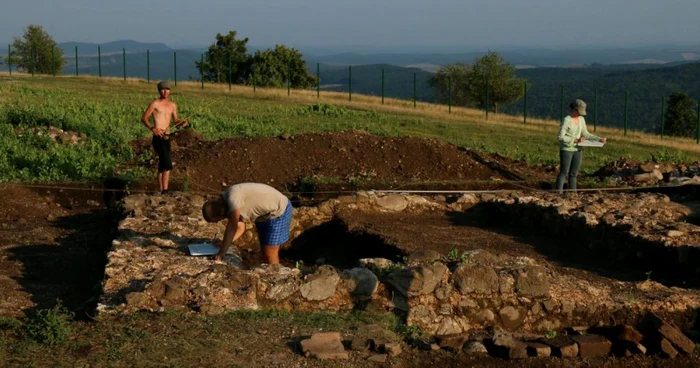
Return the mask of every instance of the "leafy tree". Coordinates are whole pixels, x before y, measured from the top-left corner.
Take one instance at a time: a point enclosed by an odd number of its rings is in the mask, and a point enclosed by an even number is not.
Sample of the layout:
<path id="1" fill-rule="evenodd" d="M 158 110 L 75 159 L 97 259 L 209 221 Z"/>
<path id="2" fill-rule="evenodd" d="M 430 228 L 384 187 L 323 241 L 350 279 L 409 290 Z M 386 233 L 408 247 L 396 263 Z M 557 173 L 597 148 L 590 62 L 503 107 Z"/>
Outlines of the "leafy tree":
<path id="1" fill-rule="evenodd" d="M 216 34 L 216 42 L 211 45 L 204 56 L 204 62 L 198 61 L 195 62 L 197 68 L 204 77 L 205 80 L 217 82 L 226 82 L 231 78 L 232 83 L 239 83 L 244 79 L 249 59 L 247 52 L 247 46 L 248 38 L 240 39 L 236 39 L 236 31 L 229 31 L 228 35 Z M 229 56 L 231 66 L 229 69 Z"/>
<path id="2" fill-rule="evenodd" d="M 470 99 L 467 93 L 467 80 L 471 67 L 463 63 L 457 63 L 453 64 L 448 64 L 438 69 L 434 75 L 428 79 L 428 83 L 436 92 L 436 98 L 439 103 L 447 103 L 451 98 L 452 104 L 463 106 L 469 106 Z"/>
<path id="3" fill-rule="evenodd" d="M 665 130 L 669 135 L 684 136 L 686 137 L 693 136 L 696 130 L 697 118 L 695 110 L 696 104 L 686 93 L 680 92 L 673 92 L 668 99 L 668 107 L 665 113 Z"/>
<path id="4" fill-rule="evenodd" d="M 505 61 L 497 52 L 489 51 L 485 56 L 476 59 L 470 71 L 467 76 L 467 93 L 472 100 L 476 102 L 479 107 L 483 108 L 487 106 L 487 98 L 488 100 L 489 108 L 493 107 L 497 113 L 500 105 L 513 103 L 523 95 L 523 87 L 526 80 L 515 77 L 515 67 Z"/>
<path id="5" fill-rule="evenodd" d="M 41 26 L 37 25 L 29 25 L 21 38 L 14 38 L 13 43 L 13 49 L 9 58 L 13 65 L 26 71 L 44 74 L 49 74 L 53 72 L 61 73 L 66 62 L 63 58 L 63 50 L 58 47 L 56 43 L 49 34 L 45 32 Z"/>
<path id="6" fill-rule="evenodd" d="M 253 67 L 255 82 L 259 85 L 265 87 L 281 87 L 285 86 L 289 77 L 291 88 L 309 88 L 316 85 L 317 81 L 316 77 L 309 74 L 305 62 L 301 53 L 296 48 L 289 48 L 283 45 L 276 45 L 274 49 L 268 49 L 264 51 L 256 51 L 253 57 Z"/>

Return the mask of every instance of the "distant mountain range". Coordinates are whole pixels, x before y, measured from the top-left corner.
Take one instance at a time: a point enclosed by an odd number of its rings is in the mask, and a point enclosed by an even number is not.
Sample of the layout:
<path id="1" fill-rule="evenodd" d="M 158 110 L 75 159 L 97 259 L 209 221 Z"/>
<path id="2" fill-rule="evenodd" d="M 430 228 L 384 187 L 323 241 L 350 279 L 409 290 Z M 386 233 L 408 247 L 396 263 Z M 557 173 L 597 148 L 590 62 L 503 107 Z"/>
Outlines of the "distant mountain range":
<path id="1" fill-rule="evenodd" d="M 59 43 L 59 47 L 63 49 L 65 55 L 74 55 L 76 46 L 78 49 L 78 54 L 83 56 L 94 55 L 98 55 L 98 45 L 102 54 L 122 53 L 123 49 L 129 53 L 146 53 L 148 49 L 152 52 L 172 51 L 172 49 L 163 43 L 144 43 L 128 40 L 120 40 L 102 44 L 74 42 Z"/>
<path id="2" fill-rule="evenodd" d="M 564 49 L 550 48 L 495 48 L 507 61 L 521 68 L 536 67 L 579 67 L 596 64 L 650 64 L 659 65 L 674 62 L 683 62 L 700 60 L 700 45 L 672 46 L 657 46 L 618 48 L 595 48 L 591 47 Z M 299 47 L 310 64 L 320 63 L 332 65 L 389 64 L 401 66 L 418 66 L 434 70 L 435 66 L 458 62 L 470 63 L 487 52 L 487 48 L 476 52 L 473 47 L 465 47 L 463 52 L 378 52 L 379 49 L 367 47 L 368 52 L 360 52 L 360 47 L 348 47 L 348 52 L 337 51 L 342 47 L 308 47 Z M 100 44 L 102 54 L 119 53 L 124 49 L 128 53 L 163 52 L 175 50 L 163 43 L 146 43 L 130 40 L 119 40 Z M 66 42 L 59 44 L 67 56 L 74 55 L 76 45 L 80 56 L 97 55 L 98 43 Z M 185 49 L 192 51 L 205 52 L 209 45 L 204 45 Z M 249 52 L 267 48 L 259 45 L 249 45 Z M 457 47 L 447 48 L 438 47 L 433 50 L 457 50 Z M 0 47 L 0 54 L 6 54 L 6 47 Z M 396 50 L 408 49 L 404 47 Z"/>
<path id="3" fill-rule="evenodd" d="M 583 67 L 598 64 L 608 65 L 613 64 L 646 64 L 659 65 L 674 62 L 683 62 L 700 60 L 700 46 L 694 46 L 683 48 L 636 49 L 572 50 L 527 49 L 499 51 L 506 61 L 520 68 L 545 67 Z M 454 54 L 431 54 L 419 53 L 393 54 L 375 54 L 343 53 L 327 55 L 306 55 L 307 60 L 331 65 L 364 64 L 390 64 L 402 66 L 420 65 L 429 69 L 438 66 L 458 62 L 471 63 L 477 58 L 486 55 L 486 51 Z"/>

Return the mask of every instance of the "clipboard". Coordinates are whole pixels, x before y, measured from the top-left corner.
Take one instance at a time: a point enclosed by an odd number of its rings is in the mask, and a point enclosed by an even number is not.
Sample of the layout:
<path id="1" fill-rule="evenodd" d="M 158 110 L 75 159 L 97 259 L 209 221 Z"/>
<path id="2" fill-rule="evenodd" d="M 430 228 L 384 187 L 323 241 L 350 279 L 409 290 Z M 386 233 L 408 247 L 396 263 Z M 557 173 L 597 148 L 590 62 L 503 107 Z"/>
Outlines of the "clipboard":
<path id="1" fill-rule="evenodd" d="M 584 141 L 577 144 L 577 146 L 582 147 L 603 147 L 604 145 L 604 143 L 595 141 L 584 140 Z"/>

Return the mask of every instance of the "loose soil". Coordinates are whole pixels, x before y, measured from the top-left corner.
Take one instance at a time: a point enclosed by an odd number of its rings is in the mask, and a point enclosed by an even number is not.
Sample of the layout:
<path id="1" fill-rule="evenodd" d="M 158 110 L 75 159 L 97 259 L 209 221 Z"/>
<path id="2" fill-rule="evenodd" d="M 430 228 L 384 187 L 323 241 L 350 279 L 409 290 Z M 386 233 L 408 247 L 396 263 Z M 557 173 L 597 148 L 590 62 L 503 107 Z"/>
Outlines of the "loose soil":
<path id="1" fill-rule="evenodd" d="M 188 176 L 190 189 L 197 191 L 217 192 L 232 184 L 242 182 L 262 182 L 287 191 L 352 190 L 360 188 L 388 189 L 399 188 L 403 189 L 440 188 L 477 189 L 508 187 L 503 183 L 512 182 L 538 187 L 543 182 L 553 181 L 555 168 L 542 166 L 528 167 L 526 163 L 512 160 L 501 156 L 466 149 L 439 140 L 410 137 L 381 137 L 358 131 L 261 138 L 232 138 L 215 141 L 206 141 L 194 131 L 185 129 L 173 134 L 173 177 L 181 179 Z M 149 138 L 131 142 L 138 157 L 147 157 L 140 154 L 151 150 Z M 154 159 L 129 162 L 125 167 L 143 166 L 155 170 L 158 161 Z"/>
<path id="2" fill-rule="evenodd" d="M 311 134 L 292 137 L 251 139 L 241 138 L 209 142 L 184 129 L 175 136 L 175 177 L 189 177 L 189 190 L 216 193 L 232 183 L 249 181 L 264 182 L 285 190 L 304 189 L 319 189 L 352 190 L 356 187 L 409 188 L 452 186 L 462 189 L 502 188 L 509 182 L 542 187 L 541 182 L 552 182 L 556 173 L 552 167 L 527 167 L 524 163 L 468 150 L 435 140 L 414 138 L 378 137 L 359 132 Z M 0 187 L 0 317 L 20 317 L 54 306 L 59 300 L 82 320 L 92 318 L 104 270 L 105 254 L 115 237 L 119 214 L 115 204 L 124 193 L 119 192 L 119 183 L 105 183 L 100 186 L 75 189 L 37 188 L 7 184 Z M 0 328 L 0 365 L 75 365 L 83 363 L 98 365 L 119 365 L 128 360 L 136 365 L 241 365 L 257 367 L 278 366 L 330 366 L 300 356 L 295 348 L 299 335 L 315 331 L 312 327 L 301 328 L 292 321 L 196 319 L 188 316 L 147 315 L 139 317 L 105 317 L 92 322 L 75 322 L 76 333 L 71 341 L 54 348 L 2 344 L 4 332 Z M 365 234 L 356 240 L 372 245 L 383 243 L 396 248 L 378 249 L 390 255 L 399 255 L 428 246 L 444 254 L 452 250 L 484 249 L 526 256 L 558 265 L 559 272 L 569 272 L 586 279 L 637 277 L 569 259 L 551 250 L 551 240 L 540 236 L 514 233 L 506 227 L 485 224 L 478 219 L 478 214 L 413 216 L 348 213 L 341 219 L 348 232 Z M 421 352 L 411 348 L 399 357 L 390 359 L 386 366 L 566 367 L 581 366 L 635 367 L 642 366 L 667 366 L 669 361 L 653 358 L 608 358 L 595 361 L 546 359 L 514 362 L 440 352 Z M 361 355 L 355 355 L 341 366 L 360 367 L 368 364 Z M 673 361 L 674 366 L 698 366 L 698 356 Z M 351 336 L 363 327 L 343 325 L 337 328 Z M 137 160 L 125 166 L 143 166 L 155 169 L 157 161 L 141 162 Z M 146 140 L 134 142 L 137 153 L 151 148 Z M 155 180 L 130 188 L 154 190 Z M 185 183 L 180 180 L 172 187 L 179 190 Z M 331 261 L 334 254 L 322 255 Z"/>

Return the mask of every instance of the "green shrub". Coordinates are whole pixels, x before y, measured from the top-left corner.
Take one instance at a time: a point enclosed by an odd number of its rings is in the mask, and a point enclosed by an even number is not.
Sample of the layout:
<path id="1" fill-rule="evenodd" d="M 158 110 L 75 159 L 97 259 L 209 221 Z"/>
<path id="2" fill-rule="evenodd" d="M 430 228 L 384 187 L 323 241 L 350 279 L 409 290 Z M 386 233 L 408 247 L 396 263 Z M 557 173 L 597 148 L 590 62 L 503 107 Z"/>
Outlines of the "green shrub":
<path id="1" fill-rule="evenodd" d="M 22 326 L 24 336 L 29 339 L 35 342 L 52 346 L 60 343 L 68 339 L 72 332 L 71 322 L 73 315 L 59 303 L 54 308 L 50 309 L 39 310 L 35 316 L 25 321 Z"/>

